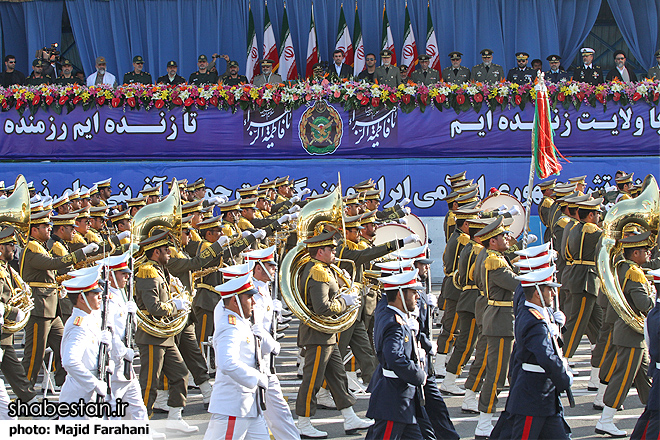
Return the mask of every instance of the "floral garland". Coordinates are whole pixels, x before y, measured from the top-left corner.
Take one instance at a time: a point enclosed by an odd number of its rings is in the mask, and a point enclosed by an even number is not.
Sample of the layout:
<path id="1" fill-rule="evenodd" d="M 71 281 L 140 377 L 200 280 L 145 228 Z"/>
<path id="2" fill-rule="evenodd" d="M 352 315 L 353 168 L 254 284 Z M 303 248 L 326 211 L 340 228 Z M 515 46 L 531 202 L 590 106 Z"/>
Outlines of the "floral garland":
<path id="1" fill-rule="evenodd" d="M 467 83 L 461 85 L 441 82 L 428 86 L 409 82 L 394 88 L 383 85 L 349 81 L 334 83 L 324 79 L 320 81 L 303 81 L 257 87 L 250 84 L 234 86 L 222 85 L 181 85 L 177 86 L 130 84 L 115 88 L 105 85 L 88 87 L 75 85 L 12 86 L 7 89 L 0 87 L 0 109 L 5 112 L 15 108 L 21 114 L 28 108 L 33 115 L 40 109 L 53 111 L 59 114 L 65 109 L 69 112 L 79 105 L 85 110 L 106 106 L 134 110 L 144 110 L 181 107 L 184 111 L 214 108 L 229 111 L 269 108 L 281 106 L 287 109 L 295 109 L 310 101 L 325 99 L 329 102 L 340 104 L 348 111 L 369 107 L 398 107 L 407 114 L 417 108 L 423 112 L 431 104 L 439 110 L 452 109 L 459 113 L 472 109 L 479 112 L 484 104 L 492 110 L 517 106 L 523 109 L 527 103 L 535 103 L 536 93 L 532 84 L 520 85 L 503 81 L 495 84 Z M 658 105 L 660 100 L 660 81 L 647 79 L 636 83 L 624 83 L 616 81 L 594 86 L 589 84 L 571 81 L 548 85 L 548 94 L 552 108 L 560 105 L 567 109 L 572 106 L 579 110 L 581 105 L 606 106 L 612 101 L 622 105 L 642 101 L 650 105 Z"/>

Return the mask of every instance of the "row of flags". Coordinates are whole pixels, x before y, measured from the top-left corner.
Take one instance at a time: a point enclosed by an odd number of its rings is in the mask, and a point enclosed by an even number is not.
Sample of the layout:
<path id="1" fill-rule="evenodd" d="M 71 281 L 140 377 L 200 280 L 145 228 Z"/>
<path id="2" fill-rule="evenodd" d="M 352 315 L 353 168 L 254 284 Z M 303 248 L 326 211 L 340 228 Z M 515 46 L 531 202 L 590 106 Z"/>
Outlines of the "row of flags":
<path id="1" fill-rule="evenodd" d="M 268 8 L 266 8 L 262 51 L 264 59 L 274 60 L 273 71 L 277 69 L 284 80 L 291 80 L 299 78 L 294 48 L 285 7 L 281 33 L 281 44 L 278 52 L 273 28 L 269 15 Z M 342 6 L 340 12 L 338 31 L 334 50 L 342 50 L 344 54 L 344 63 L 353 67 L 353 73 L 356 77 L 365 67 L 365 59 L 364 42 L 356 4 L 353 40 L 351 38 Z M 247 61 L 246 76 L 251 81 L 253 77 L 259 74 L 259 53 L 253 14 L 250 8 L 249 15 Z M 418 52 L 408 10 L 406 4 L 404 42 L 401 54 L 401 63 L 407 65 L 411 72 L 417 63 Z M 441 67 L 439 58 L 437 41 L 431 18 L 430 8 L 427 8 L 427 32 L 425 46 L 425 53 L 430 56 L 430 67 L 440 71 Z M 313 66 L 320 61 L 318 50 L 314 17 L 313 4 L 312 6 L 305 72 L 305 77 L 309 77 L 312 73 Z M 383 7 L 383 28 L 381 50 L 388 49 L 393 53 L 391 64 L 396 65 L 397 59 L 390 25 L 385 7 Z"/>

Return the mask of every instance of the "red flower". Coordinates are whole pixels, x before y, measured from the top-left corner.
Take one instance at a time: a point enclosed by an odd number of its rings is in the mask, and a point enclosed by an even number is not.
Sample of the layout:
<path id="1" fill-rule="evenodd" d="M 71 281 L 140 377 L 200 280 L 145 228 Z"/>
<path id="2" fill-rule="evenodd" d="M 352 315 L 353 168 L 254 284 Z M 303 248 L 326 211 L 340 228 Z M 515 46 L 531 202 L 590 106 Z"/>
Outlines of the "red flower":
<path id="1" fill-rule="evenodd" d="M 393 94 L 389 96 L 389 98 L 390 102 L 395 103 L 397 102 L 397 98 L 395 94 Z"/>
<path id="2" fill-rule="evenodd" d="M 480 103 L 481 102 L 483 101 L 483 95 L 479 93 L 475 95 L 474 98 L 475 101 Z"/>
<path id="3" fill-rule="evenodd" d="M 495 98 L 496 101 L 500 104 L 502 104 L 504 100 L 504 97 L 499 95 L 498 94 Z"/>
<path id="4" fill-rule="evenodd" d="M 363 98 L 363 94 L 360 92 L 359 92 L 356 94 L 356 98 L 361 101 L 362 101 Z"/>
<path id="5" fill-rule="evenodd" d="M 274 94 L 273 97 L 273 101 L 274 101 L 276 105 L 280 103 L 281 99 L 281 95 L 279 94 Z"/>
<path id="6" fill-rule="evenodd" d="M 15 106 L 17 110 L 21 108 L 24 103 L 24 101 L 18 100 L 17 99 L 16 105 L 17 106 Z"/>
<path id="7" fill-rule="evenodd" d="M 263 98 L 259 98 L 255 101 L 260 108 L 263 104 Z"/>
<path id="8" fill-rule="evenodd" d="M 613 100 L 615 101 L 619 101 L 621 96 L 622 95 L 618 92 L 615 92 L 613 96 Z"/>
<path id="9" fill-rule="evenodd" d="M 128 97 L 127 100 L 128 105 L 132 108 L 134 108 L 136 105 L 136 101 L 135 97 Z"/>
<path id="10" fill-rule="evenodd" d="M 216 96 L 212 96 L 209 100 L 210 104 L 215 107 L 219 106 L 218 105 L 218 97 Z"/>
<path id="11" fill-rule="evenodd" d="M 179 97 L 174 97 L 172 101 L 175 105 L 179 106 L 183 105 L 183 102 L 181 98 Z"/>
<path id="12" fill-rule="evenodd" d="M 456 96 L 456 100 L 459 105 L 462 105 L 465 101 L 465 95 L 463 94 L 459 94 Z"/>
<path id="13" fill-rule="evenodd" d="M 183 104 L 184 104 L 184 106 L 188 107 L 192 105 L 194 101 L 193 98 L 190 97 L 186 99 Z"/>
<path id="14" fill-rule="evenodd" d="M 68 96 L 64 95 L 66 96 L 61 96 L 58 102 L 59 102 L 60 105 L 64 105 L 68 100 Z"/>
<path id="15" fill-rule="evenodd" d="M 374 97 L 371 99 L 371 103 L 373 107 L 378 107 L 380 104 L 380 99 L 376 97 Z"/>
<path id="16" fill-rule="evenodd" d="M 580 102 L 582 102 L 583 101 L 585 96 L 583 92 L 578 92 L 576 95 L 577 100 Z"/>
<path id="17" fill-rule="evenodd" d="M 51 105 L 52 104 L 54 100 L 53 96 L 48 95 L 48 96 L 45 97 L 45 102 L 47 105 Z"/>
<path id="18" fill-rule="evenodd" d="M 32 104 L 36 106 L 37 105 L 38 105 L 40 101 L 40 97 L 39 95 L 35 95 L 32 101 Z"/>
<path id="19" fill-rule="evenodd" d="M 436 96 L 436 102 L 440 104 L 444 103 L 446 100 L 446 95 L 441 94 Z"/>
<path id="20" fill-rule="evenodd" d="M 117 107 L 119 106 L 121 102 L 121 98 L 117 97 L 113 97 L 115 98 L 112 98 L 111 103 L 112 107 L 116 108 Z"/>
<path id="21" fill-rule="evenodd" d="M 160 109 L 164 106 L 165 102 L 161 99 L 158 99 L 155 103 L 155 107 L 158 109 Z"/>
<path id="22" fill-rule="evenodd" d="M 248 96 L 245 92 L 241 97 L 240 99 L 244 101 L 248 101 L 249 99 L 249 94 Z"/>
<path id="23" fill-rule="evenodd" d="M 520 105 L 522 100 L 522 96 L 520 95 L 515 95 L 514 100 L 514 101 L 516 105 Z"/>
<path id="24" fill-rule="evenodd" d="M 660 93 L 658 92 L 654 92 L 653 97 L 653 101 L 658 101 L 660 98 Z"/>
<path id="25" fill-rule="evenodd" d="M 361 105 L 365 106 L 368 105 L 369 101 L 369 98 L 365 96 L 363 96 L 360 101 Z"/>
<path id="26" fill-rule="evenodd" d="M 425 107 L 428 103 L 428 94 L 421 94 L 420 97 L 420 101 Z"/>
<path id="27" fill-rule="evenodd" d="M 563 93 L 559 93 L 557 96 L 558 101 L 563 102 L 565 99 L 565 94 Z"/>
<path id="28" fill-rule="evenodd" d="M 234 97 L 233 93 L 229 93 L 228 96 L 227 101 L 229 105 L 233 105 L 235 101 L 235 97 Z"/>
<path id="29" fill-rule="evenodd" d="M 196 101 L 197 105 L 201 107 L 206 105 L 206 100 L 202 97 L 200 97 L 196 99 Z"/>
<path id="30" fill-rule="evenodd" d="M 411 99 L 410 95 L 406 94 L 403 94 L 402 96 L 402 100 L 404 104 L 409 104 Z"/>
<path id="31" fill-rule="evenodd" d="M 605 95 L 602 93 L 597 93 L 596 96 L 597 100 L 603 104 L 605 104 L 606 98 L 605 100 Z"/>
<path id="32" fill-rule="evenodd" d="M 7 109 L 9 106 L 7 102 L 8 101 L 3 101 L 2 106 L 3 109 Z"/>
<path id="33" fill-rule="evenodd" d="M 75 96 L 72 101 L 73 104 L 75 105 L 81 101 L 83 99 L 79 96 Z"/>
<path id="34" fill-rule="evenodd" d="M 97 97 L 96 101 L 99 106 L 102 106 L 105 102 L 105 96 L 99 96 L 101 97 Z"/>
<path id="35" fill-rule="evenodd" d="M 633 101 L 639 101 L 637 100 L 641 99 L 642 95 L 640 93 L 636 92 L 633 96 Z"/>

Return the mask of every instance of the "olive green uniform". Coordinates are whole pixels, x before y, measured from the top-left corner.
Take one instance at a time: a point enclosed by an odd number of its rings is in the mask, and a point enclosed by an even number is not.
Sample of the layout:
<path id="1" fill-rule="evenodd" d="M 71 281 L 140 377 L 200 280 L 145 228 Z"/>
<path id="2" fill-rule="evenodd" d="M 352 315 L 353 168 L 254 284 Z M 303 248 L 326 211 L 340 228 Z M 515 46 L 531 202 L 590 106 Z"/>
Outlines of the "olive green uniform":
<path id="1" fill-rule="evenodd" d="M 395 66 L 378 66 L 375 71 L 374 76 L 375 80 L 381 85 L 385 85 L 392 88 L 396 88 L 403 83 L 400 73 L 399 68 Z"/>
<path id="2" fill-rule="evenodd" d="M 485 294 L 484 278 L 485 268 L 485 260 L 488 255 L 487 250 L 482 246 L 475 251 L 477 254 L 474 266 L 474 283 L 477 287 L 480 295 L 476 297 L 474 312 L 477 329 L 477 343 L 475 347 L 475 356 L 468 373 L 468 378 L 466 379 L 465 388 L 470 389 L 476 393 L 481 389 L 482 383 L 485 376 L 487 353 L 487 339 L 483 334 L 483 317 L 484 311 L 487 305 L 487 300 Z"/>
<path id="3" fill-rule="evenodd" d="M 410 80 L 418 84 L 430 85 L 441 81 L 440 73 L 436 69 L 430 68 L 425 71 L 419 69 L 412 72 L 410 76 Z"/>
<path id="4" fill-rule="evenodd" d="M 216 84 L 218 80 L 218 76 L 217 73 L 213 72 L 200 73 L 198 70 L 190 75 L 188 82 L 188 84 L 193 85 Z"/>
<path id="5" fill-rule="evenodd" d="M 234 78 L 230 75 L 224 75 L 221 80 L 222 84 L 230 86 L 236 86 L 241 84 L 245 84 L 249 83 L 249 82 L 246 76 L 242 75 L 238 75 Z"/>
<path id="6" fill-rule="evenodd" d="M 471 78 L 471 74 L 470 69 L 464 66 L 459 66 L 458 68 L 454 68 L 450 66 L 443 69 L 442 74 L 442 79 L 446 82 L 456 84 L 461 84 L 469 82 Z"/>
<path id="7" fill-rule="evenodd" d="M 471 75 L 471 80 L 478 82 L 487 83 L 491 83 L 491 84 L 500 82 L 501 80 L 505 78 L 504 71 L 501 65 L 491 63 L 488 67 L 484 63 L 480 63 L 472 68 Z"/>

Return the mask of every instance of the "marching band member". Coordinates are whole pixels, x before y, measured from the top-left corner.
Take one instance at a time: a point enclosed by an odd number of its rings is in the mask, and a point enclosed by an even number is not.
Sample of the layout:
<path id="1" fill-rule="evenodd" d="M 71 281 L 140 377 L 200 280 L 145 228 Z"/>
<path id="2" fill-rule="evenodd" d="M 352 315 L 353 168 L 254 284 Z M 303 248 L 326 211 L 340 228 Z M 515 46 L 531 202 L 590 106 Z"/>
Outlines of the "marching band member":
<path id="1" fill-rule="evenodd" d="M 249 274 L 233 279 L 215 287 L 223 302 L 215 308 L 213 342 L 215 351 L 217 370 L 209 410 L 212 415 L 204 440 L 227 439 L 270 439 L 263 413 L 265 401 L 263 400 L 269 381 L 267 374 L 260 367 L 260 361 L 263 356 L 279 350 L 279 345 L 273 340 L 262 338 L 253 333 L 253 328 L 264 337 L 265 330 L 260 325 L 251 325 L 250 321 L 255 303 L 253 296 L 258 293 Z M 273 341 L 277 346 L 272 345 Z"/>

